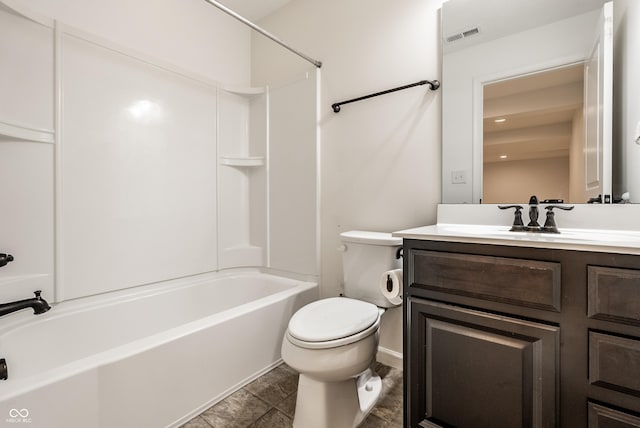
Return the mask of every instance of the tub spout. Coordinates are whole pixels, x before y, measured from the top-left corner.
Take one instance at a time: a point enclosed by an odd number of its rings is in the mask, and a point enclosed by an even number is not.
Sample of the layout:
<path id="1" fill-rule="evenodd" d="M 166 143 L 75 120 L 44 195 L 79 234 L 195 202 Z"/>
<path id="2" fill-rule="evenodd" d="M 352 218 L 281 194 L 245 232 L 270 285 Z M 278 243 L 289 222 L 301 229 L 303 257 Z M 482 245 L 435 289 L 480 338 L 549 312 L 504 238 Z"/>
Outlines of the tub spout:
<path id="1" fill-rule="evenodd" d="M 47 302 L 40 295 L 42 290 L 38 290 L 34 292 L 35 296 L 34 298 L 27 299 L 1 304 L 0 305 L 0 316 L 3 316 L 25 308 L 31 308 L 34 310 L 34 314 L 38 315 L 46 312 L 51 308 Z"/>

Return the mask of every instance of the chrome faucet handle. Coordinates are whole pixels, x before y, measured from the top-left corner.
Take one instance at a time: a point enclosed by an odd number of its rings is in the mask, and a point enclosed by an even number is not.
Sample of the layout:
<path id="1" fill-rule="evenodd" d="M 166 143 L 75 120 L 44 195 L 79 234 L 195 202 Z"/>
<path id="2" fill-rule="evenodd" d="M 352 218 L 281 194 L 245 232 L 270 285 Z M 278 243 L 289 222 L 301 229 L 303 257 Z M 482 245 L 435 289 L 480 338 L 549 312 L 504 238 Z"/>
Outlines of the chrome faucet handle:
<path id="1" fill-rule="evenodd" d="M 555 214 L 552 209 L 556 208 L 568 211 L 574 209 L 574 206 L 558 205 L 549 205 L 544 208 L 547 210 L 545 225 L 542 228 L 542 232 L 549 233 L 560 233 L 555 222 Z"/>
<path id="2" fill-rule="evenodd" d="M 514 208 L 515 209 L 514 216 L 514 220 L 510 231 L 524 231 L 525 227 L 522 220 L 522 212 L 523 206 L 519 205 L 509 205 L 503 206 L 499 205 L 498 208 L 502 210 Z"/>

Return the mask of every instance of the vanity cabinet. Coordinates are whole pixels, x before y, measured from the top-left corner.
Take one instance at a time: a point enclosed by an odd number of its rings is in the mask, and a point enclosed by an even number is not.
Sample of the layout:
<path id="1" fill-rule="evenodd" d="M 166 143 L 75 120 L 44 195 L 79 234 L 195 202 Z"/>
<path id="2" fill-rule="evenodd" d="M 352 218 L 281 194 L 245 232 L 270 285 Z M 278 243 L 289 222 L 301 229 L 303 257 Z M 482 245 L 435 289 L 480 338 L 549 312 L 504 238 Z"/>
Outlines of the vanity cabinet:
<path id="1" fill-rule="evenodd" d="M 582 251 L 423 240 L 404 238 L 404 285 L 405 427 L 507 428 L 528 427 L 640 427 L 640 256 Z"/>

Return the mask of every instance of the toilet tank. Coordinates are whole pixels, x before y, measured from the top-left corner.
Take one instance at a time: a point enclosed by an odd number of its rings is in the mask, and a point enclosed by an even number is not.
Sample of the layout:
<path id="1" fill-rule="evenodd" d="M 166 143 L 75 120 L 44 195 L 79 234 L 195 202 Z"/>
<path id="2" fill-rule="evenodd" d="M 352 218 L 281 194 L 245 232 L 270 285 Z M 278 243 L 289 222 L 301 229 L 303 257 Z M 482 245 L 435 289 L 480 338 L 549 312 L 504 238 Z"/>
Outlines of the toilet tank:
<path id="1" fill-rule="evenodd" d="M 402 238 L 392 237 L 390 233 L 359 231 L 350 231 L 339 234 L 343 245 L 343 263 L 344 295 L 351 298 L 367 301 L 381 307 L 394 307 L 382 294 L 379 287 L 380 279 L 383 273 L 389 270 L 402 268 L 402 259 L 398 256 L 399 250 L 402 246 Z"/>

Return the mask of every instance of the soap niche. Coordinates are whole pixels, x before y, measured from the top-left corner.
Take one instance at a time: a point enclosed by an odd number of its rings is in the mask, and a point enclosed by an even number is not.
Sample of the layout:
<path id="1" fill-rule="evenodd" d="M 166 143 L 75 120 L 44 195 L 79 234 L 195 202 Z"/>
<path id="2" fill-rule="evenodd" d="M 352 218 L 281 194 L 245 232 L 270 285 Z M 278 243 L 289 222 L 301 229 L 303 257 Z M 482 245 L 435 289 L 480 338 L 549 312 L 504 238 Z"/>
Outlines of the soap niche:
<path id="1" fill-rule="evenodd" d="M 268 265 L 267 218 L 268 209 L 267 205 L 268 183 L 267 167 L 268 163 L 267 152 L 268 92 L 262 88 L 250 88 L 248 89 L 219 89 L 218 94 L 218 225 L 219 265 L 221 269 L 235 267 Z"/>

